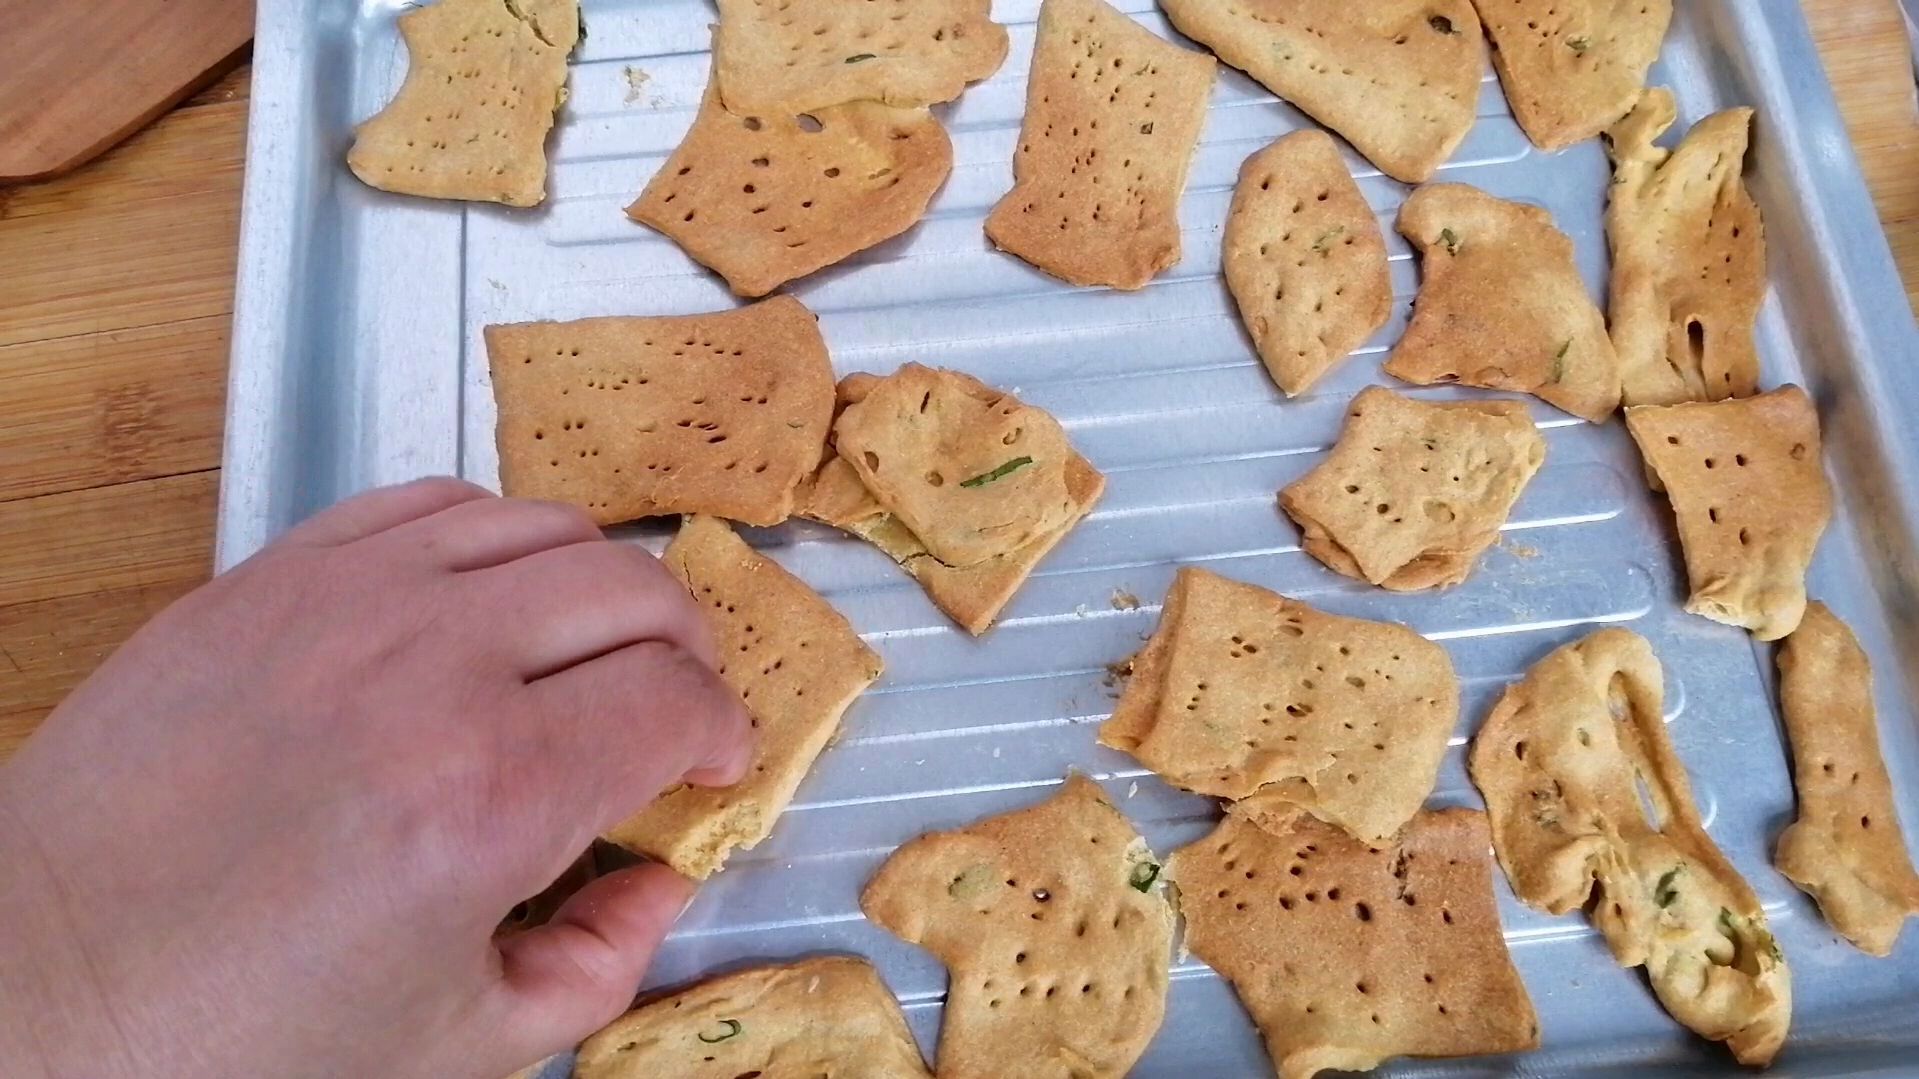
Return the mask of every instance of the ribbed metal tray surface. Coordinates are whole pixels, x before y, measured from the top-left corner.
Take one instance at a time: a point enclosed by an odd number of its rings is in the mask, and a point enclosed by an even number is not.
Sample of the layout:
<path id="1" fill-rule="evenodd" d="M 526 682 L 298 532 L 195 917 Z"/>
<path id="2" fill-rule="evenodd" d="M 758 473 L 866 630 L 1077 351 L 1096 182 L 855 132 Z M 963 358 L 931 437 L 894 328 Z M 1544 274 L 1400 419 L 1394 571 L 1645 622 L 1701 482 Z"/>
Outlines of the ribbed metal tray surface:
<path id="1" fill-rule="evenodd" d="M 1221 229 L 1239 163 L 1277 136 L 1311 122 L 1223 65 L 1181 209 L 1184 259 L 1138 294 L 1069 288 L 986 244 L 980 222 L 1009 184 L 1038 0 L 998 0 L 1013 50 L 999 74 L 938 111 L 954 139 L 955 170 L 918 228 L 790 287 L 819 314 L 838 372 L 886 371 L 907 360 L 960 368 L 1052 412 L 1109 480 L 1108 494 L 977 642 L 948 623 L 882 553 L 827 528 L 796 522 L 749 536 L 831 600 L 886 660 L 884 679 L 857 703 L 772 836 L 708 884 L 659 957 L 651 984 L 820 951 L 861 953 L 879 964 L 929 1052 L 936 1039 L 945 972 L 932 958 L 864 921 L 855 901 L 864 880 L 901 841 L 1037 801 L 1072 768 L 1096 777 L 1161 854 L 1204 834 L 1218 814 L 1210 801 L 1175 791 L 1094 739 L 1114 697 L 1106 667 L 1139 648 L 1177 564 L 1203 565 L 1343 614 L 1403 621 L 1446 646 L 1464 683 L 1464 712 L 1432 801 L 1476 804 L 1462 749 L 1500 689 L 1548 651 L 1606 623 L 1647 635 L 1666 667 L 1670 726 L 1714 836 L 1760 893 L 1794 971 L 1795 1031 L 1775 1075 L 1919 1072 L 1919 933 L 1908 933 L 1892 959 L 1872 960 L 1843 943 L 1769 863 L 1772 842 L 1794 811 L 1769 649 L 1739 631 L 1681 613 L 1685 579 L 1666 503 L 1646 490 L 1637 455 L 1618 421 L 1594 427 L 1531 401 L 1550 450 L 1495 546 L 1467 584 L 1443 593 L 1402 596 L 1356 586 L 1305 555 L 1273 495 L 1324 456 L 1353 392 L 1383 377 L 1378 362 L 1404 328 L 1418 267 L 1390 222 L 1407 190 L 1349 152 L 1348 162 L 1387 233 L 1396 301 L 1387 327 L 1307 396 L 1284 401 L 1259 366 L 1218 271 Z M 738 302 L 667 240 L 621 214 L 688 127 L 705 81 L 712 7 L 704 0 L 594 0 L 552 153 L 549 202 L 533 212 L 429 202 L 367 190 L 342 167 L 352 124 L 379 109 L 405 73 L 394 0 L 262 4 L 220 545 L 227 566 L 297 519 L 359 488 L 441 471 L 496 483 L 492 401 L 480 328 L 501 321 L 722 310 Z M 1919 544 L 1919 446 L 1909 420 L 1919 378 L 1913 323 L 1797 5 L 1781 0 L 1683 0 L 1652 81 L 1675 89 L 1684 125 L 1735 103 L 1759 107 L 1749 182 L 1767 217 L 1773 290 L 1758 325 L 1766 385 L 1800 381 L 1819 399 L 1840 511 L 1811 573 L 1811 590 L 1852 623 L 1875 659 L 1883 741 L 1907 826 L 1919 830 Z M 1541 916 L 1516 902 L 1498 879 L 1506 935 L 1543 1021 L 1544 1049 L 1523 1057 L 1391 1064 L 1391 1075 L 1712 1074 L 1732 1067 L 1720 1047 L 1694 1040 L 1659 1010 L 1638 972 L 1619 970 L 1582 918 Z M 1576 243 L 1581 273 L 1603 299 L 1605 158 L 1597 140 L 1548 155 L 1529 146 L 1488 69 L 1474 129 L 1439 176 L 1546 207 Z M 1135 1076 L 1256 1076 L 1270 1067 L 1229 986 L 1191 960 L 1176 963 L 1167 1020 Z M 1149 0 L 1118 4 L 1152 32 L 1179 40 Z M 658 549 L 664 527 L 620 533 Z M 1474 391 L 1399 388 L 1424 399 Z"/>

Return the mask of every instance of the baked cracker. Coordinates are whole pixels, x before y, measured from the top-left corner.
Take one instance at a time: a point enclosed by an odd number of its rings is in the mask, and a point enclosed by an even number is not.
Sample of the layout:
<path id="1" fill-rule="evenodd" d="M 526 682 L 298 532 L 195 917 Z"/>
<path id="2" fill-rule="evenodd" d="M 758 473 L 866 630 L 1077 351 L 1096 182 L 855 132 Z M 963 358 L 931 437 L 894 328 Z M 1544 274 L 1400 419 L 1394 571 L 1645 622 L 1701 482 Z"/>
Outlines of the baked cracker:
<path id="1" fill-rule="evenodd" d="M 1464 184 L 1436 184 L 1418 188 L 1402 205 L 1396 228 L 1420 251 L 1422 280 L 1410 324 L 1385 365 L 1386 372 L 1412 383 L 1458 382 L 1483 388 L 1527 392 L 1591 422 L 1602 422 L 1619 406 L 1619 366 L 1603 320 L 1575 266 L 1573 244 L 1543 209 L 1499 199 Z"/>
<path id="2" fill-rule="evenodd" d="M 1764 226 L 1758 206 L 1744 188 L 1741 175 L 1752 109 L 1736 108 L 1712 114 L 1694 126 L 1676 148 L 1668 152 L 1653 142 L 1674 123 L 1675 107 L 1669 90 L 1649 89 L 1629 115 L 1612 128 L 1608 145 L 1614 168 L 1606 219 L 1612 257 L 1610 308 L 1611 333 L 1619 359 L 1625 405 L 1744 397 L 1757 391 L 1760 367 L 1752 332 L 1767 284 Z"/>
<path id="3" fill-rule="evenodd" d="M 709 513 L 756 525 L 771 526 L 791 516 L 795 490 L 821 460 L 834 407 L 831 363 L 814 315 L 795 299 L 781 296 L 746 308 L 692 316 L 609 318 L 488 326 L 484 332 L 498 412 L 497 438 L 501 484 L 506 495 L 580 504 L 601 524 L 674 513 Z"/>
<path id="4" fill-rule="evenodd" d="M 1685 610 L 1720 622 L 1747 628 L 1760 640 L 1777 640 L 1794 630 L 1806 605 L 1805 573 L 1831 514 L 1831 494 L 1822 468 L 1819 420 L 1813 403 L 1800 387 L 1788 385 L 1753 398 L 1628 408 L 1625 421 L 1647 464 L 1673 505 L 1691 589 Z"/>
<path id="5" fill-rule="evenodd" d="M 1492 58 L 1515 119 L 1535 145 L 1554 151 L 1592 137 L 1627 113 L 1639 96 L 1648 70 L 1657 57 L 1672 15 L 1672 0 L 1474 0 L 1492 49 Z"/>
<path id="6" fill-rule="evenodd" d="M 1160 5 L 1175 27 L 1344 138 L 1385 173 L 1407 183 L 1427 180 L 1458 146 L 1474 123 L 1484 56 L 1479 20 L 1467 0 L 1163 0 Z"/>
<path id="7" fill-rule="evenodd" d="M 1473 809 L 1451 808 L 1419 812 L 1387 847 L 1374 851 L 1330 825 L 1300 813 L 1259 825 L 1232 810 L 1211 834 L 1174 854 L 1168 869 L 1180 888 L 1186 947 L 1229 981 L 1255 1020 L 1282 1079 L 1308 1079 L 1323 1070 L 1368 1071 L 1394 1056 L 1444 1057 L 1525 1051 L 1539 1045 L 1539 1026 L 1528 994 L 1508 955 L 1493 895 L 1485 816 Z"/>
<path id="8" fill-rule="evenodd" d="M 1230 799 L 1253 799 L 1262 814 L 1278 806 L 1300 807 L 1374 845 L 1388 840 L 1418 809 L 1433 786 L 1459 708 L 1458 683 L 1444 649 L 1400 625 L 1330 615 L 1261 588 L 1188 566 L 1180 570 L 1162 615 L 1162 649 L 1140 661 L 1100 741 L 1130 753 L 1168 781 L 1189 790 Z M 1150 726 L 1138 718 L 1150 708 Z"/>
<path id="9" fill-rule="evenodd" d="M 1124 1076 L 1150 1042 L 1164 1015 L 1174 915 L 1155 856 L 1095 783 L 1075 774 L 1053 798 L 1030 808 L 982 820 L 962 830 L 926 834 L 898 848 L 864 889 L 860 905 L 870 921 L 932 952 L 950 971 L 935 1070 L 942 1079 L 1095 1079 Z"/>
<path id="10" fill-rule="evenodd" d="M 1315 129 L 1289 134 L 1246 160 L 1239 175 L 1223 236 L 1223 270 L 1243 320 L 1269 373 L 1289 397 L 1303 392 L 1384 324 L 1390 312 L 1392 289 L 1383 237 L 1372 211 L 1351 178 L 1331 137 Z"/>
<path id="11" fill-rule="evenodd" d="M 801 581 L 739 539 L 726 524 L 712 517 L 689 517 L 663 556 L 667 567 L 709 613 L 717 647 L 719 676 L 741 696 L 758 736 L 752 764 L 743 781 L 725 788 L 683 786 L 670 791 L 607 834 L 612 842 L 665 863 L 685 876 L 703 880 L 717 870 L 733 848 L 752 848 L 766 837 L 816 758 L 837 731 L 843 711 L 881 674 L 882 662 L 839 613 Z"/>
<path id="12" fill-rule="evenodd" d="M 577 0 L 442 0 L 402 14 L 397 21 L 410 60 L 403 85 L 384 109 L 358 126 L 346 160 L 355 175 L 373 188 L 433 198 L 534 206 L 545 199 L 545 140 L 566 97 L 567 57 L 579 40 L 580 18 Z"/>
<path id="13" fill-rule="evenodd" d="M 1176 46 L 1149 32 L 1101 0 L 1045 0 L 1041 6 L 1020 143 L 1013 160 L 1015 185 L 995 206 L 984 224 L 987 237 L 998 247 L 1071 284 L 1138 289 L 1181 258 L 1178 207 L 1190 161 L 1203 126 L 1216 64 L 1212 57 Z"/>
<path id="14" fill-rule="evenodd" d="M 1471 745 L 1470 774 L 1487 802 L 1496 854 L 1520 900 L 1554 915 L 1585 908 L 1621 966 L 1643 966 L 1662 1005 L 1680 1022 L 1707 1039 L 1727 1042 L 1740 1063 L 1764 1065 L 1777 1053 L 1786 1035 L 1791 1009 L 1790 977 L 1755 894 L 1706 833 L 1663 721 L 1661 667 L 1645 640 L 1624 629 L 1607 628 L 1553 652 L 1506 690 Z"/>
<path id="15" fill-rule="evenodd" d="M 749 968 L 713 978 L 635 1008 L 588 1039 L 579 1049 L 573 1079 L 741 1079 L 744 1075 L 776 1079 L 932 1079 L 893 995 L 867 960 L 825 955 L 784 965 Z"/>
<path id="16" fill-rule="evenodd" d="M 779 113 L 737 115 L 723 108 L 710 82 L 691 129 L 625 213 L 673 239 L 690 257 L 718 273 L 738 296 L 756 297 L 902 233 L 918 222 L 952 167 L 952 145 L 942 126 L 927 111 L 860 102 L 824 108 L 807 115 Z"/>
<path id="17" fill-rule="evenodd" d="M 990 0 L 890 0 L 879 3 L 847 3 L 843 0 L 718 0 L 720 18 L 714 44 L 714 63 L 721 95 L 728 110 L 738 114 L 765 113 L 791 115 L 855 101 L 872 101 L 900 107 L 922 107 L 955 99 L 969 83 L 987 78 L 1001 67 L 1010 46 L 1006 29 L 990 21 Z"/>
<path id="18" fill-rule="evenodd" d="M 1778 652 L 1781 704 L 1791 744 L 1799 806 L 1798 819 L 1781 834 L 1773 861 L 1782 873 L 1815 898 L 1827 920 L 1860 949 L 1877 956 L 1889 955 L 1906 918 L 1919 912 L 1919 878 L 1910 861 L 1893 800 L 1891 782 L 1880 751 L 1869 661 L 1850 629 L 1821 603 L 1813 602 Z"/>
<path id="19" fill-rule="evenodd" d="M 1466 578 L 1485 549 L 1495 542 L 1513 504 L 1542 463 L 1547 449 L 1524 404 L 1512 401 L 1419 402 L 1376 386 L 1355 397 L 1337 445 L 1318 467 L 1280 492 L 1280 505 L 1302 528 L 1304 549 L 1337 572 L 1399 592 L 1458 584 Z"/>

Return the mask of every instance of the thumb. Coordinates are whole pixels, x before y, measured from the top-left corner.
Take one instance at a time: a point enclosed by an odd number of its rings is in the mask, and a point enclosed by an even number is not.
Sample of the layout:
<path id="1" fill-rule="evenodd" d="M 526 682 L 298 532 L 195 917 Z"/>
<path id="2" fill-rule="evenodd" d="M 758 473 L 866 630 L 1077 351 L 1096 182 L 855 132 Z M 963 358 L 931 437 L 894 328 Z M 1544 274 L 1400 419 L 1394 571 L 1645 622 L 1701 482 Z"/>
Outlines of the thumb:
<path id="1" fill-rule="evenodd" d="M 693 896 L 694 884 L 663 865 L 646 864 L 601 877 L 571 897 L 545 925 L 499 942 L 508 1014 L 499 1031 L 514 1044 L 516 1058 L 535 1059 L 572 1047 L 620 1015 L 630 1005 L 659 945 Z"/>

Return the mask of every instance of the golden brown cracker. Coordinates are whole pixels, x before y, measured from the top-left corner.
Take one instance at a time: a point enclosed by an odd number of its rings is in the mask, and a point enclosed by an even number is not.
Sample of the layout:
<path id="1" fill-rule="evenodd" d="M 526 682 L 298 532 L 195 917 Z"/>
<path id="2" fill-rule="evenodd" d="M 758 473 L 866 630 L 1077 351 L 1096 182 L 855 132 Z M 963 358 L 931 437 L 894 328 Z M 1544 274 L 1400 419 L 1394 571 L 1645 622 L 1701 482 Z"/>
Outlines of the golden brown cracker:
<path id="1" fill-rule="evenodd" d="M 1646 463 L 1672 501 L 1691 588 L 1686 610 L 1720 622 L 1747 628 L 1760 640 L 1775 640 L 1794 631 L 1806 604 L 1805 573 L 1831 515 L 1832 498 L 1822 467 L 1819 421 L 1813 402 L 1798 386 L 1789 385 L 1756 397 L 1627 409 L 1626 423 Z"/>
<path id="2" fill-rule="evenodd" d="M 1483 388 L 1527 392 L 1584 419 L 1600 423 L 1619 406 L 1619 366 L 1602 317 L 1589 296 L 1573 259 L 1573 244 L 1543 209 L 1497 198 L 1464 184 L 1434 184 L 1419 188 L 1402 205 L 1396 227 L 1420 251 L 1422 280 L 1411 322 L 1384 367 L 1390 374 L 1416 384 L 1456 382 Z"/>
<path id="3" fill-rule="evenodd" d="M 1458 712 L 1458 681 L 1443 649 L 1401 625 L 1333 616 L 1267 590 L 1188 566 L 1180 571 L 1162 618 L 1163 650 L 1140 663 L 1101 742 L 1125 749 L 1158 774 L 1182 788 L 1235 800 L 1257 796 L 1260 806 L 1296 805 L 1372 844 L 1385 841 L 1415 813 L 1431 789 Z M 1151 707 L 1150 727 L 1135 717 Z"/>
<path id="4" fill-rule="evenodd" d="M 1759 208 L 1743 186 L 1741 175 L 1752 109 L 1728 109 L 1701 120 L 1671 152 L 1653 143 L 1676 118 L 1672 95 L 1662 88 L 1647 91 L 1632 112 L 1612 129 L 1608 143 L 1614 169 L 1606 220 L 1612 258 L 1610 309 L 1611 333 L 1619 358 L 1624 404 L 1663 404 L 1748 396 L 1757 391 L 1760 367 L 1752 332 L 1767 284 L 1764 227 Z"/>
<path id="5" fill-rule="evenodd" d="M 1101 0 L 1043 0 L 1019 145 L 1013 160 L 1015 186 L 995 205 L 984 227 L 994 245 L 1069 283 L 1137 289 L 1180 259 L 1179 203 L 1191 158 L 1203 126 L 1216 64 L 1212 58 L 1165 42 Z"/>
<path id="6" fill-rule="evenodd" d="M 899 847 L 865 888 L 860 907 L 874 923 L 932 952 L 950 971 L 937 1060 L 940 1079 L 999 1079 L 1015 1072 L 1024 1079 L 1099 1079 L 1123 1076 L 1149 1044 L 1164 1015 L 1174 914 L 1156 860 L 1129 823 L 1090 779 L 1073 775 L 1053 798 L 1029 808 L 983 820 L 958 831 L 930 833 Z"/>
<path id="7" fill-rule="evenodd" d="M 990 0 L 879 0 L 857 4 L 838 0 L 719 0 L 719 20 L 714 49 L 716 78 L 727 109 L 737 114 L 767 113 L 791 115 L 856 101 L 871 101 L 899 107 L 923 107 L 957 98 L 967 84 L 989 77 L 1002 65 L 1009 47 L 1007 31 L 990 20 Z"/>
<path id="8" fill-rule="evenodd" d="M 1906 918 L 1919 912 L 1919 874 L 1914 873 L 1894 804 L 1891 782 L 1880 749 L 1869 659 L 1849 628 L 1821 603 L 1813 602 L 1778 652 L 1781 704 L 1791 743 L 1799 810 L 1797 819 L 1780 837 L 1773 861 L 1782 873 L 1815 898 L 1827 920 L 1860 949 L 1877 956 L 1889 955 Z"/>
<path id="9" fill-rule="evenodd" d="M 834 406 L 831 363 L 814 315 L 795 299 L 780 297 L 741 309 L 693 316 L 594 319 L 488 326 L 485 335 L 498 414 L 497 435 L 501 484 L 506 495 L 580 504 L 602 524 L 673 513 L 709 513 L 756 525 L 776 525 L 791 515 L 795 490 L 821 460 Z"/>
<path id="10" fill-rule="evenodd" d="M 1246 160 L 1240 172 L 1223 236 L 1223 270 L 1243 320 L 1269 373 L 1289 397 L 1303 392 L 1385 323 L 1390 311 L 1392 292 L 1383 237 L 1371 209 L 1352 180 L 1331 137 L 1316 130 L 1291 133 Z"/>
<path id="11" fill-rule="evenodd" d="M 1657 57 L 1672 15 L 1672 0 L 1473 0 L 1492 48 L 1492 58 L 1515 118 L 1534 144 L 1553 151 L 1592 137 L 1626 114 L 1639 96 L 1648 70 Z"/>
<path id="12" fill-rule="evenodd" d="M 1467 0 L 1163 0 L 1161 6 L 1178 29 L 1344 138 L 1385 173 L 1407 183 L 1427 180 L 1458 146 L 1474 123 L 1484 52 L 1478 18 Z"/>
<path id="13" fill-rule="evenodd" d="M 668 792 L 607 834 L 612 842 L 666 863 L 683 875 L 702 880 L 717 870 L 734 848 L 752 848 L 767 836 L 822 749 L 834 737 L 845 709 L 880 675 L 883 665 L 843 616 L 801 581 L 739 539 L 725 523 L 711 517 L 688 517 L 663 559 L 707 613 L 714 630 L 721 679 L 741 696 L 757 735 L 752 765 L 741 782 L 722 788 L 683 786 Z"/>
<path id="14" fill-rule="evenodd" d="M 932 1079 L 894 997 L 869 962 L 853 957 L 829 956 L 736 971 L 651 1000 L 614 1021 L 580 1046 L 573 1079 L 741 1079 L 745 1076 L 784 1079 Z"/>
<path id="15" fill-rule="evenodd" d="M 1763 1065 L 1776 1054 L 1786 1035 L 1791 1010 L 1790 977 L 1755 894 L 1708 836 L 1692 799 L 1689 780 L 1671 745 L 1662 710 L 1662 670 L 1645 639 L 1613 627 L 1552 652 L 1505 691 L 1471 746 L 1469 769 L 1488 806 L 1496 854 L 1520 900 L 1555 915 L 1585 908 L 1621 966 L 1644 966 L 1658 999 L 1675 1018 L 1705 1038 L 1726 1042 L 1741 1063 Z"/>
<path id="16" fill-rule="evenodd" d="M 1308 1079 L 1323 1070 L 1367 1071 L 1396 1056 L 1442 1057 L 1515 1052 L 1537 1048 L 1540 1031 L 1530 999 L 1507 953 L 1493 895 L 1485 817 L 1475 810 L 1452 808 L 1419 812 L 1385 848 L 1372 850 L 1332 826 L 1299 813 L 1261 826 L 1232 811 L 1211 835 L 1175 853 L 1168 868 L 1180 889 L 1186 946 L 1230 982 L 1254 1018 L 1282 1079 Z"/>
<path id="17" fill-rule="evenodd" d="M 626 214 L 672 238 L 690 257 L 720 274 L 736 294 L 753 298 L 900 234 L 917 222 L 952 168 L 952 147 L 946 132 L 928 112 L 859 101 L 800 115 L 777 113 L 737 115 L 724 109 L 710 84 L 691 129 Z"/>
<path id="18" fill-rule="evenodd" d="M 521 4 L 496 0 L 442 0 L 403 14 L 397 21 L 409 55 L 409 69 L 401 88 L 383 110 L 358 126 L 346 160 L 363 182 L 382 190 L 434 198 L 492 202 L 521 207 L 537 205 L 545 198 L 546 162 L 543 143 L 566 96 L 567 58 L 580 36 L 577 0 L 542 0 Z"/>
<path id="19" fill-rule="evenodd" d="M 1485 549 L 1494 542 L 1515 501 L 1543 462 L 1546 448 L 1523 403 L 1508 401 L 1418 402 L 1380 387 L 1369 387 L 1354 399 L 1337 445 L 1318 467 L 1280 492 L 1280 504 L 1302 529 L 1304 549 L 1336 571 L 1398 592 L 1448 586 L 1463 582 Z"/>

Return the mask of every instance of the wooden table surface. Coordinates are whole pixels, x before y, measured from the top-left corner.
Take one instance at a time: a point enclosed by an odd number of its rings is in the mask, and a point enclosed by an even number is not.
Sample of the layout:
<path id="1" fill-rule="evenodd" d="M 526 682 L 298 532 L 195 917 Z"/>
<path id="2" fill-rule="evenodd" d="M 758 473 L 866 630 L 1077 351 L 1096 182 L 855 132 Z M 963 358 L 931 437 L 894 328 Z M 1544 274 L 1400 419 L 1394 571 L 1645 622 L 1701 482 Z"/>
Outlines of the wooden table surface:
<path id="1" fill-rule="evenodd" d="M 205 579 L 210 571 L 247 109 L 248 75 L 244 67 L 89 167 L 57 181 L 0 191 L 0 759 L 74 686 L 152 613 Z M 1919 128 L 1909 54 L 1895 0 L 1804 0 L 1908 288 L 1919 307 Z"/>

